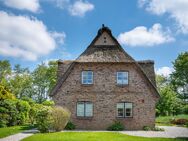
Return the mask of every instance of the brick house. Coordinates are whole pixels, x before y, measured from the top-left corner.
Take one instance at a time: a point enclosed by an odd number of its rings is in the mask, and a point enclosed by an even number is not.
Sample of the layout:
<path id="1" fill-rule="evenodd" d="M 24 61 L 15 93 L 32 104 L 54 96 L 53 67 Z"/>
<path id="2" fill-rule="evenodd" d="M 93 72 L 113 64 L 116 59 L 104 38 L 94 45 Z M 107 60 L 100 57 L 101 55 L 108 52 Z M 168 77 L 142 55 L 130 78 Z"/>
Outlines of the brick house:
<path id="1" fill-rule="evenodd" d="M 150 60 L 140 61 L 135 61 L 131 56 L 127 54 L 114 37 L 108 27 L 103 26 L 98 32 L 98 34 L 87 48 L 76 60 L 70 61 L 58 61 L 58 82 L 50 94 L 56 105 L 59 105 L 68 108 L 71 112 L 71 121 L 75 124 L 77 129 L 100 130 L 104 130 L 115 121 L 119 121 L 124 125 L 126 130 L 135 130 L 142 129 L 144 125 L 153 127 L 155 124 L 155 106 L 159 96 L 156 87 L 154 68 L 154 62 Z"/>

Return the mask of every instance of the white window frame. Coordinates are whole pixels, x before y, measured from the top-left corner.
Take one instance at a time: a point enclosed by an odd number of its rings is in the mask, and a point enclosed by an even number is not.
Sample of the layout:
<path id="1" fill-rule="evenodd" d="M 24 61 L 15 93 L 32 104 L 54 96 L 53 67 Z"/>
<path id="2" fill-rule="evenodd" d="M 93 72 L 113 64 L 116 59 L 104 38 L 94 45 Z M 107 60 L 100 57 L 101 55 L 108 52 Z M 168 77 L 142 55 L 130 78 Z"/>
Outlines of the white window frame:
<path id="1" fill-rule="evenodd" d="M 129 83 L 129 72 L 127 71 L 118 71 L 116 74 L 116 79 L 117 77 L 116 82 L 117 80 L 117 85 L 128 85 Z M 119 80 L 120 75 L 119 77 L 120 73 L 121 74 L 125 74 L 125 76 L 123 76 L 122 75 L 122 80 Z M 127 79 L 123 79 L 124 77 Z"/>
<path id="2" fill-rule="evenodd" d="M 78 103 L 77 101 L 76 113 L 77 117 L 93 117 L 93 103 L 92 102 L 84 101 L 79 101 Z M 79 115 L 78 112 L 78 106 L 79 104 L 83 104 L 83 115 Z M 87 110 L 88 106 L 92 106 L 91 107 L 90 111 L 89 116 L 87 112 L 88 108 Z"/>
<path id="3" fill-rule="evenodd" d="M 93 71 L 82 71 L 82 84 L 84 84 L 88 85 L 93 84 L 93 75 Z M 91 78 L 92 79 L 88 78 L 89 77 L 88 73 L 91 73 L 92 75 L 91 74 Z M 85 78 L 83 77 L 86 77 L 86 80 L 84 80 Z M 88 74 L 85 74 L 83 73 L 87 73 Z M 86 82 L 85 83 L 85 81 L 86 81 Z M 89 82 L 90 81 L 92 82 Z"/>
<path id="4" fill-rule="evenodd" d="M 120 102 L 118 103 L 117 102 L 116 109 L 117 113 L 117 117 L 120 118 L 133 117 L 133 103 L 129 102 Z M 118 113 L 118 104 L 124 104 L 123 105 L 123 116 L 119 116 Z M 126 113 L 126 109 L 131 109 L 130 114 L 130 116 L 127 116 Z M 130 106 L 131 104 L 131 108 Z"/>

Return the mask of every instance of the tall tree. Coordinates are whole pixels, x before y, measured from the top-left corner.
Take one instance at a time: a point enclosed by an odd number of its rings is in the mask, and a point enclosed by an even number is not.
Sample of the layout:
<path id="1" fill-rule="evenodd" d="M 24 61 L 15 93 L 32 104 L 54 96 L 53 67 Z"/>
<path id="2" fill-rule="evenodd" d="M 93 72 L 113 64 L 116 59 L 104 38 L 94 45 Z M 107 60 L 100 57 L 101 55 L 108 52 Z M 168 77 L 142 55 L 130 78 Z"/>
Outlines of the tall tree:
<path id="1" fill-rule="evenodd" d="M 50 93 L 52 89 L 55 85 L 57 81 L 57 70 L 58 66 L 57 61 L 50 61 L 49 60 L 47 73 L 48 77 L 49 85 L 49 89 L 48 93 Z"/>
<path id="2" fill-rule="evenodd" d="M 156 75 L 156 81 L 158 90 L 162 89 L 164 87 L 169 84 L 169 82 L 168 78 L 162 75 Z"/>
<path id="3" fill-rule="evenodd" d="M 32 98 L 33 90 L 33 79 L 31 74 L 30 73 L 28 68 L 22 68 L 18 63 L 16 66 L 15 64 L 12 74 L 10 81 L 9 79 L 10 83 L 10 86 L 11 92 L 15 94 L 17 98 L 23 99 L 21 98 L 27 97 Z"/>
<path id="4" fill-rule="evenodd" d="M 157 106 L 158 114 L 161 115 L 165 116 L 168 115 L 172 115 L 181 113 L 182 106 L 183 106 L 181 101 L 177 96 L 177 95 L 168 84 L 167 86 L 163 87 L 159 90 L 160 96 L 161 96 L 159 102 L 158 100 Z"/>
<path id="5" fill-rule="evenodd" d="M 2 83 L 6 88 L 8 84 L 7 79 L 8 77 L 11 73 L 11 66 L 8 60 L 0 60 L 0 83 Z"/>
<path id="6" fill-rule="evenodd" d="M 56 72 L 57 74 L 57 62 L 55 61 L 51 61 L 47 64 L 49 65 L 46 65 L 43 63 L 39 65 L 38 66 L 34 71 L 33 74 L 33 81 L 34 79 L 33 84 L 35 86 L 33 86 L 35 93 L 34 92 L 35 96 L 35 100 L 40 103 L 41 103 L 47 99 L 48 99 L 48 95 L 54 85 L 55 85 L 57 77 Z"/>
<path id="7" fill-rule="evenodd" d="M 180 98 L 185 99 L 183 100 L 188 101 L 188 52 L 184 52 L 184 53 L 179 54 L 177 58 L 173 63 L 174 72 L 172 73 L 171 78 L 171 82 L 174 89 L 174 90 L 180 94 Z"/>

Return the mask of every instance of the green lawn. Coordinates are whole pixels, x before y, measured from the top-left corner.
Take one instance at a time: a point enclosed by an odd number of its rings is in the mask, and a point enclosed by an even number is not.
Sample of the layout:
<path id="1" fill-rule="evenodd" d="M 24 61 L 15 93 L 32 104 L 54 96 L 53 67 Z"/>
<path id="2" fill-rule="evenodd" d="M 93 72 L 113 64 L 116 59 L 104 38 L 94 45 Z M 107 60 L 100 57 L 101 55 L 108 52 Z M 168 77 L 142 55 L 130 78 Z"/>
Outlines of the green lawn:
<path id="1" fill-rule="evenodd" d="M 0 128 L 0 138 L 1 138 L 14 134 L 21 132 L 25 130 L 27 130 L 31 128 L 30 126 L 14 126 L 10 127 Z"/>
<path id="2" fill-rule="evenodd" d="M 52 133 L 40 134 L 36 134 L 27 138 L 26 138 L 21 141 L 152 141 L 188 141 L 185 139 L 176 139 L 158 138 L 148 138 L 132 136 L 127 135 L 119 133 L 111 132 L 58 132 L 56 133 Z"/>
<path id="3" fill-rule="evenodd" d="M 161 117 L 157 117 L 156 120 L 156 124 L 159 125 L 165 125 L 169 126 L 174 125 L 170 123 L 172 119 L 180 119 L 180 118 L 184 119 L 188 119 L 188 115 L 178 115 L 176 116 L 166 116 L 162 117 L 161 115 Z"/>

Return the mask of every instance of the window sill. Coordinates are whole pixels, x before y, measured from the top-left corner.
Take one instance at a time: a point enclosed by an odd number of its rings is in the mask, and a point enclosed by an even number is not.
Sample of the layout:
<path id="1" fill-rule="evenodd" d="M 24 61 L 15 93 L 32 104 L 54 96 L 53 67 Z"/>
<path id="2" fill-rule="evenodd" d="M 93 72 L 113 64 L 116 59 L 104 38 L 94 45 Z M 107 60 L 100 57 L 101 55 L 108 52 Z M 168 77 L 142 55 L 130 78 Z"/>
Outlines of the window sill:
<path id="1" fill-rule="evenodd" d="M 128 84 L 116 84 L 117 87 L 128 87 Z"/>
<path id="2" fill-rule="evenodd" d="M 95 84 L 80 84 L 83 86 L 90 87 L 88 86 L 93 86 Z"/>
<path id="3" fill-rule="evenodd" d="M 134 117 L 132 116 L 128 117 L 116 117 L 116 119 L 130 119 Z"/>
<path id="4" fill-rule="evenodd" d="M 75 118 L 82 120 L 91 120 L 93 117 L 94 116 L 90 117 L 82 117 L 78 116 Z"/>

